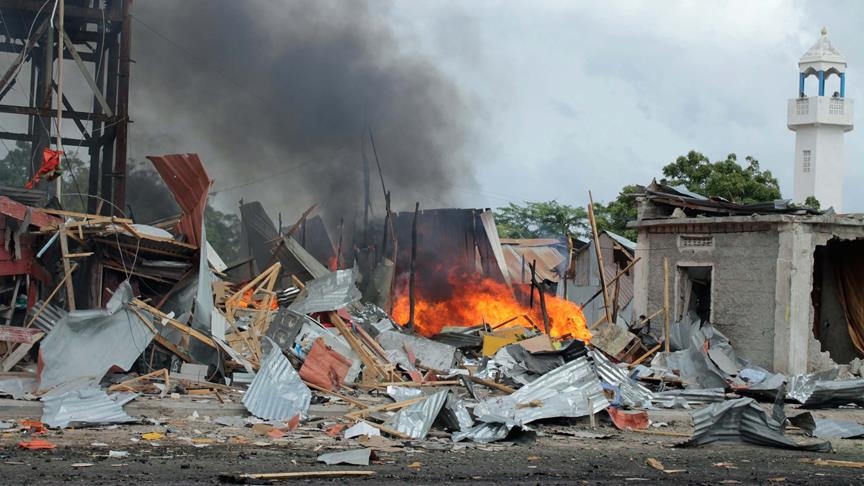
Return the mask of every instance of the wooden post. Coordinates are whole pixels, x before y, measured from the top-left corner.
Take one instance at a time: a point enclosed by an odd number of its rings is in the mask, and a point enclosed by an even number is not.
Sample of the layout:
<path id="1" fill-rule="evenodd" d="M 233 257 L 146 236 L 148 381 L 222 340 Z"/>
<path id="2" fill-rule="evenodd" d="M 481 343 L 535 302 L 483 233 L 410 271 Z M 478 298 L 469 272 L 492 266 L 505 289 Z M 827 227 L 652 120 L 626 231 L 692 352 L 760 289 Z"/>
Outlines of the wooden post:
<path id="1" fill-rule="evenodd" d="M 63 80 L 64 42 L 65 32 L 64 28 L 65 8 L 65 0 L 58 0 L 57 7 L 57 17 L 58 19 L 56 28 L 57 34 L 57 96 L 56 147 L 58 151 L 62 149 L 62 120 Z M 56 195 L 59 201 L 62 195 L 62 177 L 56 178 Z M 70 310 L 74 310 L 74 296 L 70 301 L 71 305 Z M 71 280 L 69 285 L 71 286 Z"/>
<path id="2" fill-rule="evenodd" d="M 588 214 L 594 242 L 595 252 L 598 263 L 598 270 L 604 301 L 604 305 L 607 322 L 614 324 L 612 316 L 610 299 L 606 282 L 604 266 L 597 227 L 594 213 L 593 202 L 593 197 L 589 190 L 589 201 Z"/>
<path id="3" fill-rule="evenodd" d="M 538 291 L 540 304 L 544 327 L 544 331 L 548 337 L 550 334 L 551 327 L 545 303 L 545 297 L 542 289 L 536 279 L 536 259 L 529 266 L 531 273 L 532 288 L 536 287 Z"/>
<path id="4" fill-rule="evenodd" d="M 412 226 L 412 238 L 411 257 L 409 271 L 409 319 L 407 325 L 408 329 L 413 329 L 415 316 L 415 297 L 416 264 L 417 244 L 417 225 L 419 210 L 419 202 L 416 202 Z"/>
<path id="5" fill-rule="evenodd" d="M 5 325 L 9 326 L 11 322 L 14 315 L 15 308 L 16 302 L 18 295 L 21 282 L 21 278 L 16 276 L 15 280 L 15 284 L 11 299 L 10 306 L 6 314 L 5 319 Z"/>
<path id="6" fill-rule="evenodd" d="M 636 257 L 636 258 L 629 263 L 629 264 L 607 283 L 607 287 L 613 283 L 626 274 L 633 265 L 641 259 L 641 257 Z M 598 296 L 602 293 L 602 289 L 598 289 L 593 295 L 579 306 L 583 308 L 586 306 Z"/>
<path id="7" fill-rule="evenodd" d="M 60 227 L 60 233 L 61 257 L 64 270 L 64 274 L 66 294 L 67 304 L 70 311 L 76 310 L 74 292 L 74 287 L 70 276 L 72 272 L 71 266 L 68 255 L 69 254 L 66 224 L 64 222 Z"/>
<path id="8" fill-rule="evenodd" d="M 669 300 L 669 266 L 668 257 L 664 257 L 663 261 L 664 275 L 664 306 L 663 310 L 664 316 L 664 328 L 665 352 L 670 353 L 670 342 L 669 338 L 670 334 L 670 323 Z"/>

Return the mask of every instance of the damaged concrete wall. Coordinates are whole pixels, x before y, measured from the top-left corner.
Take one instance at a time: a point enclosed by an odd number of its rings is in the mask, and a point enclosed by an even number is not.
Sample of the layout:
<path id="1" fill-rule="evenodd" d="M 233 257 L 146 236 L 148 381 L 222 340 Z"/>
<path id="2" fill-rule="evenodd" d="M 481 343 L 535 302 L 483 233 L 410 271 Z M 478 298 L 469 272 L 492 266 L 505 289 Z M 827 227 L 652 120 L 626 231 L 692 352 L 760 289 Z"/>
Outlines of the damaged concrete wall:
<path id="1" fill-rule="evenodd" d="M 663 257 L 669 257 L 670 291 L 670 311 L 675 315 L 676 303 L 681 301 L 682 274 L 677 270 L 682 267 L 711 266 L 711 320 L 715 327 L 729 338 L 739 355 L 760 366 L 773 369 L 776 275 L 779 241 L 777 231 L 760 231 L 707 233 L 707 227 L 697 228 L 695 224 L 678 227 L 665 227 L 669 233 L 649 232 L 648 228 L 640 228 L 636 256 L 642 258 L 636 277 L 637 293 L 643 293 L 643 298 L 637 300 L 636 315 L 650 315 L 663 307 L 663 292 L 664 284 Z M 689 236 L 711 237 L 710 246 L 691 246 L 681 238 Z M 662 316 L 652 321 L 662 328 Z"/>

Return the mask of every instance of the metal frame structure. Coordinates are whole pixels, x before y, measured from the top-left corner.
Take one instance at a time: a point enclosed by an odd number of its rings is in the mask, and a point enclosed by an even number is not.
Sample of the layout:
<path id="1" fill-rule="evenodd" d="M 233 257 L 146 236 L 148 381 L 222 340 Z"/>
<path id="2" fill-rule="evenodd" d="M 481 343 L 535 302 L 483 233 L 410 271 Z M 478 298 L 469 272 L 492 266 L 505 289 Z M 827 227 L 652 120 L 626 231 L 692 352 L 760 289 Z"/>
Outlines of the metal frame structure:
<path id="1" fill-rule="evenodd" d="M 63 23 L 51 18 L 58 0 L 0 0 L 0 52 L 10 52 L 18 55 L 0 80 L 0 117 L 27 116 L 27 133 L 0 131 L 0 139 L 31 142 L 30 175 L 39 169 L 43 149 L 50 146 L 57 130 L 55 119 L 58 105 L 62 102 L 62 119 L 71 119 L 80 133 L 80 138 L 61 137 L 62 145 L 87 146 L 89 157 L 89 176 L 87 192 L 113 204 L 114 210 L 121 210 L 125 206 L 131 39 L 131 11 L 133 0 L 62 0 Z M 64 94 L 58 102 L 58 80 L 54 77 L 58 42 L 63 46 L 63 59 L 74 61 L 93 93 L 92 104 L 84 109 L 74 107 Z M 29 68 L 30 86 L 19 87 L 29 98 L 28 106 L 3 104 L 3 99 L 15 85 L 17 74 Z M 98 198 L 88 198 L 88 212 L 94 213 L 100 205 Z M 103 213 L 113 212 L 107 205 L 102 205 Z"/>

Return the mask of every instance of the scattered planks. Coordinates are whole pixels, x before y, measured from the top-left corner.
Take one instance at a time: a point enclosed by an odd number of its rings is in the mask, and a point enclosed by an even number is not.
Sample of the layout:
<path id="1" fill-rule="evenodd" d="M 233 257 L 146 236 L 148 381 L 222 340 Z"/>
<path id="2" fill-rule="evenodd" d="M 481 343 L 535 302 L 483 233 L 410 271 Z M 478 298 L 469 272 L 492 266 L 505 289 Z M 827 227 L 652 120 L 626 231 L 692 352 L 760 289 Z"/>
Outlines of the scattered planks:
<path id="1" fill-rule="evenodd" d="M 168 370 L 163 368 L 159 370 L 124 381 L 113 385 L 109 387 L 109 391 L 150 392 L 163 393 L 170 389 L 170 380 Z M 163 382 L 165 387 L 164 391 L 151 382 L 160 378 Z"/>

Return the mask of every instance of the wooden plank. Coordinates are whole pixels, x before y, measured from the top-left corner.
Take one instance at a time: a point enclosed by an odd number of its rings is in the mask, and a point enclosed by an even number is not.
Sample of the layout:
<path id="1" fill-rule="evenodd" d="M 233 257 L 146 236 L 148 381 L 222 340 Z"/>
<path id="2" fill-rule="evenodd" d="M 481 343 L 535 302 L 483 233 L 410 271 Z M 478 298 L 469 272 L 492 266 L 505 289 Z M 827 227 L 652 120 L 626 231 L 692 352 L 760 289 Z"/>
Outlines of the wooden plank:
<path id="1" fill-rule="evenodd" d="M 267 473 L 253 474 L 249 473 L 241 474 L 220 474 L 220 479 L 231 482 L 238 482 L 241 484 L 247 484 L 249 480 L 259 480 L 272 481 L 292 479 L 323 478 L 348 477 L 366 477 L 376 475 L 375 471 L 339 470 L 334 471 L 309 471 L 274 473 Z"/>
<path id="2" fill-rule="evenodd" d="M 163 324 L 169 325 L 195 339 L 217 350 L 218 346 L 213 342 L 213 338 L 191 327 L 177 321 L 169 317 L 159 310 L 138 299 L 132 299 L 131 304 L 152 314 L 163 322 Z M 142 314 L 136 313 L 139 317 L 155 331 L 155 329 Z"/>
<path id="3" fill-rule="evenodd" d="M 24 328 L 29 328 L 41 314 L 49 303 L 57 293 L 64 285 L 65 282 L 70 279 L 71 275 L 71 271 L 77 270 L 78 266 L 76 263 L 72 268 L 70 272 L 65 274 L 63 278 L 57 285 L 43 302 L 39 309 L 33 315 L 29 321 L 25 324 Z"/>
<path id="4" fill-rule="evenodd" d="M 368 408 L 368 405 L 360 401 L 347 396 L 324 388 L 309 382 L 305 380 L 303 380 L 306 385 L 310 388 L 322 393 L 338 398 L 362 409 Z"/>
<path id="5" fill-rule="evenodd" d="M 2 372 L 9 372 L 27 353 L 35 344 L 40 339 L 44 336 L 44 333 L 40 333 L 37 339 L 32 342 L 20 344 L 3 362 L 2 365 Z"/>
<path id="6" fill-rule="evenodd" d="M 15 326 L 0 326 L 0 341 L 16 343 L 33 344 L 41 338 L 40 334 L 45 334 L 41 331 L 36 329 L 32 329 Z"/>
<path id="7" fill-rule="evenodd" d="M 411 437 L 403 433 L 396 430 L 383 425 L 370 422 L 363 420 L 359 421 L 365 423 L 380 430 L 380 431 L 392 436 L 402 439 L 411 439 Z"/>
<path id="8" fill-rule="evenodd" d="M 663 260 L 664 280 L 664 305 L 663 309 L 664 319 L 664 330 L 665 352 L 670 353 L 670 334 L 671 330 L 669 306 L 669 266 L 668 257 L 664 256 Z"/>
<path id="9" fill-rule="evenodd" d="M 62 263 L 64 270 L 64 278 L 65 284 L 67 304 L 70 311 L 75 310 L 76 306 L 75 307 L 74 287 L 71 281 L 71 278 L 65 278 L 65 276 L 71 275 L 72 269 L 68 256 L 69 252 L 65 223 L 61 226 L 59 235 L 62 259 Z"/>
<path id="10" fill-rule="evenodd" d="M 347 413 L 344 417 L 354 420 L 362 418 L 374 413 L 386 411 L 398 410 L 417 403 L 425 401 L 428 397 L 426 396 L 419 397 L 399 402 L 386 404 L 367 408 L 363 410 Z"/>
<path id="11" fill-rule="evenodd" d="M 610 305 L 610 299 L 608 292 L 604 265 L 594 211 L 593 197 L 589 190 L 589 205 L 588 210 L 589 222 L 591 227 L 594 243 L 595 252 L 598 263 L 598 271 L 600 280 L 600 284 L 603 291 L 604 305 L 607 322 L 613 323 L 612 315 Z"/>

